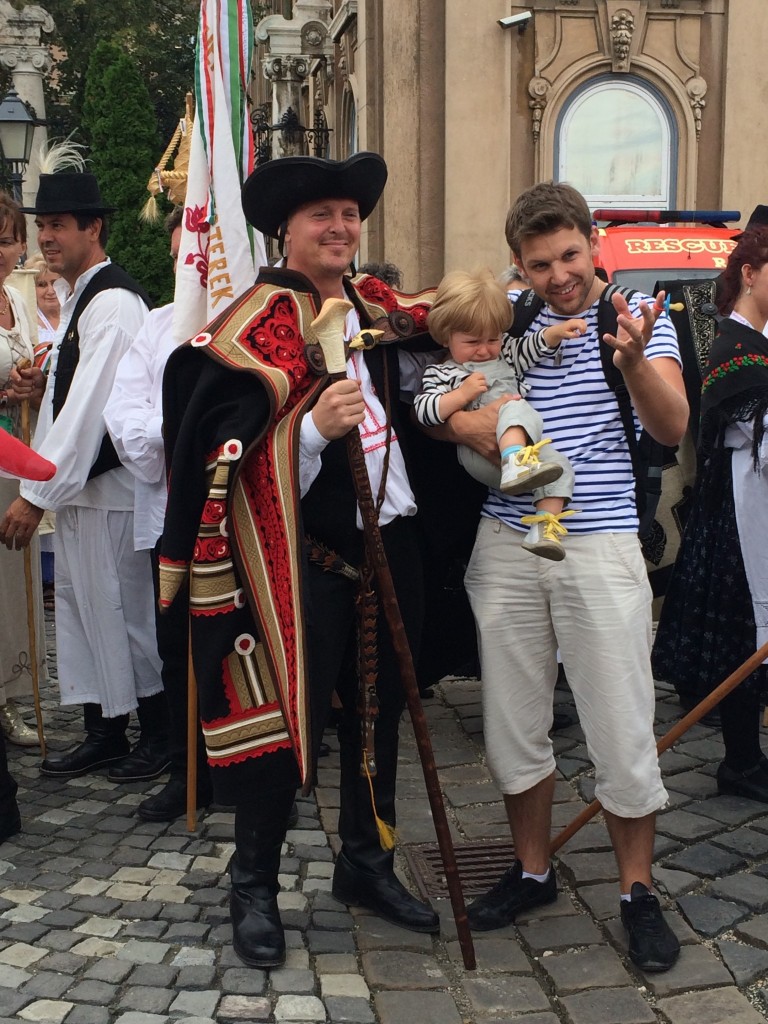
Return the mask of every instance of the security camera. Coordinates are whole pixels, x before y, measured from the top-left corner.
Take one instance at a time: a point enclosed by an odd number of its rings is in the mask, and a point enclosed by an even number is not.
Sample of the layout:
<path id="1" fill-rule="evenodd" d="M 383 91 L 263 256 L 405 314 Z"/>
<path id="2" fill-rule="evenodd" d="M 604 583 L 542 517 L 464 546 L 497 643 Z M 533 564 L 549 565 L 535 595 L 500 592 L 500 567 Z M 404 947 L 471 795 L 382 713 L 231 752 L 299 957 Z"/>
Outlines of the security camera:
<path id="1" fill-rule="evenodd" d="M 521 13 L 502 18 L 498 20 L 498 24 L 503 28 L 510 28 L 514 26 L 518 26 L 518 32 L 522 34 L 534 14 L 530 11 L 526 11 Z"/>

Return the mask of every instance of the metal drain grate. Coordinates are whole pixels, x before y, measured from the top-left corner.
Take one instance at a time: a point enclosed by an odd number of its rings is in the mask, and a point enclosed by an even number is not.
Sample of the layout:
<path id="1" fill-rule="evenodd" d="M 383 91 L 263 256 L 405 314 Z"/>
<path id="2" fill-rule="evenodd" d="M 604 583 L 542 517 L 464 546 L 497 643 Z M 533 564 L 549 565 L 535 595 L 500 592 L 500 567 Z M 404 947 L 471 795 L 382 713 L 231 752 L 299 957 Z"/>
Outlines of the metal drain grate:
<path id="1" fill-rule="evenodd" d="M 457 844 L 454 846 L 458 871 L 465 897 L 480 895 L 496 883 L 502 874 L 514 862 L 514 844 L 509 840 L 482 840 L 475 842 Z M 409 868 L 423 897 L 448 897 L 448 892 L 438 845 L 436 843 L 405 847 L 404 851 Z"/>

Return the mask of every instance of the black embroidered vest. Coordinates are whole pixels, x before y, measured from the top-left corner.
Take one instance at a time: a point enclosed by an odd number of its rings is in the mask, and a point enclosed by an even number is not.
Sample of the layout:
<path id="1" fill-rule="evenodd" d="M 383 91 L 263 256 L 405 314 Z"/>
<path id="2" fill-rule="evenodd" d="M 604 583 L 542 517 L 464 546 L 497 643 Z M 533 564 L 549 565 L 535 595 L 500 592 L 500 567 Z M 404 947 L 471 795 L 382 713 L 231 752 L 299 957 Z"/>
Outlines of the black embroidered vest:
<path id="1" fill-rule="evenodd" d="M 120 267 L 111 263 L 96 273 L 86 285 L 75 306 L 64 337 L 60 346 L 55 376 L 53 398 L 53 421 L 57 418 L 66 401 L 80 358 L 78 322 L 89 303 L 98 293 L 108 289 L 121 288 L 136 294 L 151 308 L 151 301 L 142 287 Z M 88 475 L 89 480 L 122 465 L 109 435 L 105 433 L 96 459 Z"/>

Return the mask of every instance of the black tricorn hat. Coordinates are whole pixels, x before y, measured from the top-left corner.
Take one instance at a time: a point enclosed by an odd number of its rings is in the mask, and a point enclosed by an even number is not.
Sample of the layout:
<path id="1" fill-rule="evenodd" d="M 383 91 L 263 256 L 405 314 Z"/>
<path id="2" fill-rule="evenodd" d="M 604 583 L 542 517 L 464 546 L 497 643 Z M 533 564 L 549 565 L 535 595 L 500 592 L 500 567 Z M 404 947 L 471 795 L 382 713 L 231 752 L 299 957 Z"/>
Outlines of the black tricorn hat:
<path id="1" fill-rule="evenodd" d="M 372 152 L 361 152 L 343 161 L 327 160 L 314 157 L 289 157 L 273 159 L 257 167 L 244 184 L 242 190 L 242 205 L 247 220 L 264 234 L 277 237 L 281 226 L 295 210 L 306 203 L 329 199 L 354 199 L 358 204 L 361 219 L 365 220 L 375 208 L 387 181 L 387 167 L 382 157 Z"/>
<path id="2" fill-rule="evenodd" d="M 114 212 L 116 207 L 107 206 L 102 199 L 96 177 L 89 172 L 59 172 L 51 174 L 40 174 L 39 183 L 35 206 L 31 208 L 23 208 L 23 212 L 31 214 L 80 213 L 88 213 L 96 216 Z"/>
<path id="3" fill-rule="evenodd" d="M 759 227 L 768 226 L 768 206 L 759 204 L 755 208 L 750 216 L 745 229 L 743 230 L 748 230 Z"/>

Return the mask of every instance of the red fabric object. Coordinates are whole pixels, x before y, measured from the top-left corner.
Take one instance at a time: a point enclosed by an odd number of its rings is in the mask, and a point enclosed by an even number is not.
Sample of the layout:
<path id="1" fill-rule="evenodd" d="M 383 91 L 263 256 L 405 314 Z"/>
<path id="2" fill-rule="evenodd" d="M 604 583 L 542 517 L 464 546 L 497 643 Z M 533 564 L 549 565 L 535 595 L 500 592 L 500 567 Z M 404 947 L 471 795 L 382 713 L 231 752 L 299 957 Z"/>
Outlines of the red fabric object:
<path id="1" fill-rule="evenodd" d="M 5 430 L 0 430 L 0 475 L 13 478 L 19 478 L 40 481 L 46 481 L 52 478 L 56 471 L 56 465 L 43 458 Z"/>

